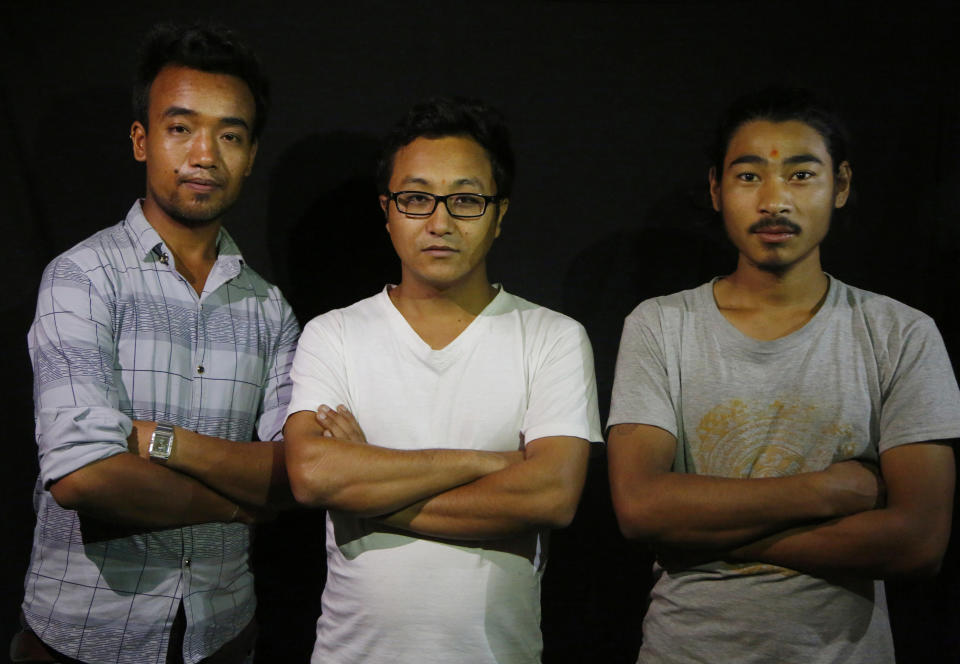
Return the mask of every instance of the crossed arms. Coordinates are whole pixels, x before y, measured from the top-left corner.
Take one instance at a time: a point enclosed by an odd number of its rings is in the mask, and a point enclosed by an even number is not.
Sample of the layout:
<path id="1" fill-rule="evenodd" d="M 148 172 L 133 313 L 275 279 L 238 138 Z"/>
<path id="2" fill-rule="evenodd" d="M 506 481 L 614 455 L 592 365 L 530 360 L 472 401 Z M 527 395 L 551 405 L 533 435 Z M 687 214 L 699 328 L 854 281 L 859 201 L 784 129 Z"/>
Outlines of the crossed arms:
<path id="1" fill-rule="evenodd" d="M 585 480 L 589 445 L 586 439 L 598 434 L 592 354 L 583 328 L 559 317 L 534 318 L 529 339 L 532 367 L 528 375 L 509 378 L 499 374 L 470 385 L 464 395 L 506 390 L 526 401 L 523 419 L 511 407 L 506 415 L 490 414 L 490 439 L 485 441 L 484 425 L 451 428 L 453 439 L 437 438 L 436 449 L 396 449 L 416 447 L 405 442 L 416 435 L 405 419 L 432 422 L 436 413 L 423 410 L 450 408 L 427 392 L 419 393 L 425 384 L 411 378 L 409 397 L 400 398 L 407 412 L 394 403 L 392 414 L 376 410 L 378 384 L 351 377 L 346 366 L 375 353 L 382 340 L 391 338 L 380 327 L 341 312 L 330 312 L 306 324 L 291 371 L 293 383 L 292 411 L 284 427 L 286 462 L 292 491 L 298 502 L 376 519 L 392 527 L 431 537 L 467 540 L 496 539 L 535 529 L 568 525 L 574 515 Z M 356 408 L 353 392 L 364 394 L 371 405 L 359 413 L 359 423 L 345 407 L 331 409 L 345 402 Z M 512 344 L 512 331 L 496 329 L 497 343 Z M 371 418 L 368 430 L 377 432 L 368 443 L 360 426 L 365 416 Z M 516 450 L 521 432 L 526 437 L 522 452 Z M 344 342 L 351 333 L 357 340 L 354 345 Z M 473 446 L 513 451 L 485 451 Z M 367 365 L 369 378 L 378 369 Z M 460 435 L 471 435 L 470 441 L 455 438 Z"/>
<path id="2" fill-rule="evenodd" d="M 30 355 L 34 366 L 37 424 L 41 476 L 56 501 L 62 506 L 119 525 L 149 528 L 161 528 L 209 522 L 252 521 L 266 510 L 292 503 L 286 478 L 281 442 L 248 443 L 201 435 L 176 426 L 173 453 L 165 467 L 147 460 L 147 447 L 156 422 L 131 420 L 121 409 L 121 395 L 129 387 L 119 384 L 118 331 L 114 329 L 115 296 L 102 294 L 110 289 L 89 277 L 99 271 L 78 265 L 63 257 L 48 266 L 41 284 L 37 315 L 29 335 Z M 289 387 L 288 371 L 299 330 L 289 306 L 280 302 L 269 374 L 260 390 L 261 435 L 266 438 L 278 429 Z M 163 413 L 166 405 L 146 402 L 138 405 L 139 413 Z M 166 384 L 158 383 L 157 394 L 164 394 Z"/>
<path id="3" fill-rule="evenodd" d="M 671 433 L 652 425 L 619 424 L 611 428 L 608 445 L 611 491 L 620 527 L 625 536 L 668 549 L 701 550 L 714 559 L 767 562 L 815 574 L 852 573 L 876 578 L 898 574 L 933 574 L 938 571 L 949 538 L 955 474 L 951 441 L 921 442 L 894 447 L 880 455 L 881 482 L 871 469 L 855 461 L 839 462 L 822 471 L 768 479 L 732 479 L 670 472 L 677 441 Z M 886 502 L 882 503 L 883 484 L 886 488 Z"/>
<path id="4" fill-rule="evenodd" d="M 156 422 L 134 421 L 134 431 L 128 439 L 129 450 L 88 464 L 53 482 L 48 489 L 60 505 L 100 519 L 126 525 L 153 528 L 171 527 L 217 521 L 251 523 L 268 510 L 292 503 L 287 482 L 281 442 L 237 442 L 196 433 L 175 426 L 176 444 L 166 466 L 160 466 L 148 460 L 147 447 Z"/>
<path id="5" fill-rule="evenodd" d="M 569 436 L 550 436 L 528 442 L 523 452 L 490 452 L 461 449 L 398 450 L 367 444 L 360 428 L 350 412 L 343 408 L 333 411 L 327 408 L 321 421 L 309 410 L 290 415 L 284 430 L 288 471 L 294 495 L 303 504 L 327 507 L 366 516 L 376 516 L 389 525 L 419 534 L 458 539 L 483 539 L 504 537 L 537 527 L 564 527 L 572 520 L 585 481 L 589 442 Z"/>

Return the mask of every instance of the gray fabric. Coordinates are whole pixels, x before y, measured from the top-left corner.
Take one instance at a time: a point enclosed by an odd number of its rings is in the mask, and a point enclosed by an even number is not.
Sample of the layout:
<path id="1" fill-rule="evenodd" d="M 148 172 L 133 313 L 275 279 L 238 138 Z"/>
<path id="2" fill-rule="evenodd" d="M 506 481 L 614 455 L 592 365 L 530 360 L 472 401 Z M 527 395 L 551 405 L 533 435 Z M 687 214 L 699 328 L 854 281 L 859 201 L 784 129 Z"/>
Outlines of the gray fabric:
<path id="1" fill-rule="evenodd" d="M 835 461 L 856 458 L 876 460 L 882 451 L 911 442 L 960 437 L 960 394 L 941 338 L 931 318 L 892 299 L 844 285 L 833 278 L 823 307 L 803 328 L 785 337 L 764 343 L 744 336 L 716 309 L 711 282 L 695 289 L 643 302 L 626 319 L 618 360 L 609 423 L 649 423 L 673 433 L 678 440 L 674 471 L 738 478 L 775 477 L 822 469 Z M 769 564 L 730 565 L 717 561 L 672 574 L 655 565 L 656 582 L 645 622 L 640 662 L 736 661 L 741 662 L 893 662 L 893 650 L 882 583 L 853 578 L 825 581 Z"/>

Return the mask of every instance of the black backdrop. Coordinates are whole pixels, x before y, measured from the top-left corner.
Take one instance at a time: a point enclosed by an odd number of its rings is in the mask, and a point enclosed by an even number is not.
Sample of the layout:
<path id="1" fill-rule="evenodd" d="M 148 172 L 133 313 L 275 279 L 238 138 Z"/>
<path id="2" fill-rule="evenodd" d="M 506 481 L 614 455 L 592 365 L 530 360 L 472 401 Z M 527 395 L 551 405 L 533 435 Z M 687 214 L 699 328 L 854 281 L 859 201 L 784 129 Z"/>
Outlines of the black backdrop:
<path id="1" fill-rule="evenodd" d="M 621 319 L 641 299 L 695 285 L 735 264 L 706 203 L 704 148 L 718 110 L 740 93 L 771 83 L 809 86 L 836 100 L 852 127 L 855 199 L 824 247 L 825 269 L 849 283 L 888 294 L 935 316 L 954 358 L 960 357 L 960 320 L 952 304 L 960 251 L 957 190 L 960 106 L 952 3 L 913 2 L 885 8 L 873 3 L 649 2 L 623 3 L 554 2 L 489 3 L 354 1 L 349 3 L 151 2 L 49 6 L 17 2 L 0 5 L 0 256 L 6 277 L 0 302 L 4 338 L 4 452 L 0 472 L 4 533 L 0 602 L 0 639 L 5 645 L 16 621 L 32 526 L 31 492 L 36 470 L 29 367 L 25 342 L 40 272 L 52 257 L 103 226 L 119 221 L 143 187 L 143 170 L 130 156 L 128 86 L 137 40 L 156 19 L 212 18 L 231 25 L 253 42 L 273 79 L 275 106 L 252 177 L 228 224 L 250 263 L 282 287 L 302 320 L 372 293 L 399 274 L 380 217 L 371 176 L 377 136 L 411 103 L 437 93 L 479 96 L 502 108 L 511 121 L 520 165 L 516 189 L 502 235 L 489 260 L 491 276 L 518 294 L 576 317 L 586 325 L 594 343 L 603 415 L 606 411 Z M 593 460 L 583 503 L 572 528 L 556 533 L 543 596 L 545 662 L 631 662 L 636 653 L 650 558 L 618 536 L 609 503 L 604 458 Z M 324 575 L 321 514 L 301 511 L 259 528 L 254 548 L 262 626 L 259 662 L 306 661 Z M 938 579 L 889 583 L 896 642 L 901 662 L 954 662 L 960 660 L 960 576 L 955 542 Z"/>

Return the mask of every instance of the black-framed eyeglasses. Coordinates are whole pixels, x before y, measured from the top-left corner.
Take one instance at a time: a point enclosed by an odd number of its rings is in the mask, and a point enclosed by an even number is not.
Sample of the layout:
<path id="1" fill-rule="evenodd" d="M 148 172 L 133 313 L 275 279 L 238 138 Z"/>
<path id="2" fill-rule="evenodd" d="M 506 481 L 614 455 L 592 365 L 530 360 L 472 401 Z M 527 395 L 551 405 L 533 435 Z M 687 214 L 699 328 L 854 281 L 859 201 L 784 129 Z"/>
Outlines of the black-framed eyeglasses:
<path id="1" fill-rule="evenodd" d="M 433 214 L 439 202 L 443 202 L 450 216 L 460 219 L 474 219 L 484 216 L 488 203 L 496 203 L 500 200 L 498 196 L 463 192 L 440 195 L 419 191 L 401 191 L 397 192 L 389 192 L 389 199 L 394 201 L 399 212 L 411 217 L 427 217 Z"/>

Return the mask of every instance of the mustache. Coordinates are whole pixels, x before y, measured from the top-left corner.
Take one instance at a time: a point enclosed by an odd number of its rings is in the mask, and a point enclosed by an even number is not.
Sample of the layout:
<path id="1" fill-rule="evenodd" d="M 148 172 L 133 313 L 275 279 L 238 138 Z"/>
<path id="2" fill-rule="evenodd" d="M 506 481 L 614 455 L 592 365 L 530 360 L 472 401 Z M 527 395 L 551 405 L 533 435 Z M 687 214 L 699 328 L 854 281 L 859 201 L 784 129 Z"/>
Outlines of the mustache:
<path id="1" fill-rule="evenodd" d="M 752 233 L 758 233 L 770 228 L 786 228 L 790 233 L 798 234 L 802 232 L 801 227 L 786 217 L 782 216 L 775 216 L 762 219 L 751 225 L 748 230 Z"/>

